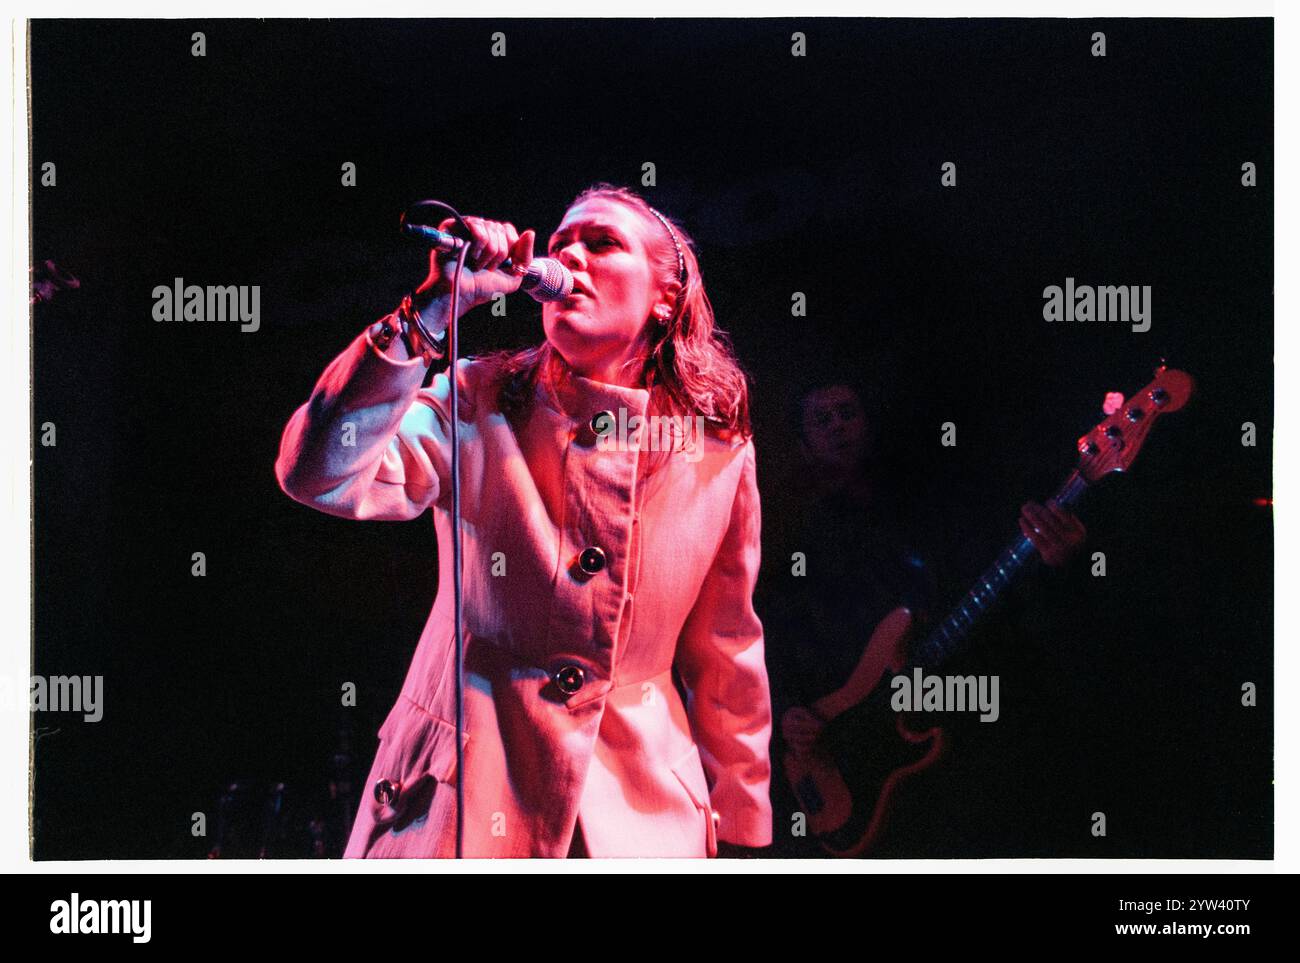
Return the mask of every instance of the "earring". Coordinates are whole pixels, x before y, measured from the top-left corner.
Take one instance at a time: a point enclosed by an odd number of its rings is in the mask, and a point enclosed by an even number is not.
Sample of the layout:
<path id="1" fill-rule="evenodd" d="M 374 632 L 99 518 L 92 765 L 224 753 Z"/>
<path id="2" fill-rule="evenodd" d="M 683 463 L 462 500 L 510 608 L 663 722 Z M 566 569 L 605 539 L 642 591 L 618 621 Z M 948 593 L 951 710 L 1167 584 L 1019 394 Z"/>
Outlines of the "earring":
<path id="1" fill-rule="evenodd" d="M 667 325 L 671 313 L 669 309 L 665 307 L 660 307 L 656 309 L 656 314 L 659 324 L 663 325 Z"/>

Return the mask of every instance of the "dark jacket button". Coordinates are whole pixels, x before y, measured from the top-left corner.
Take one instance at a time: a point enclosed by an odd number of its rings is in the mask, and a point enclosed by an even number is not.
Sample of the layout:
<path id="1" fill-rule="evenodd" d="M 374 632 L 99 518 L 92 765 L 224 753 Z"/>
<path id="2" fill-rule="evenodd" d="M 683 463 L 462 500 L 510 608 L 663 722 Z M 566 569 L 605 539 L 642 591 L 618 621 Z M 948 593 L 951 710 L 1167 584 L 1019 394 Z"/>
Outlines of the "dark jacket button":
<path id="1" fill-rule="evenodd" d="M 616 421 L 613 412 L 607 410 L 599 412 L 591 418 L 589 422 L 578 426 L 575 431 L 574 438 L 575 442 L 583 447 L 589 448 L 595 446 L 602 434 L 609 434 L 611 438 L 616 425 Z"/>
<path id="2" fill-rule="evenodd" d="M 585 681 L 585 672 L 580 666 L 572 664 L 565 664 L 554 674 L 553 680 L 562 693 L 570 696 L 580 690 Z"/>
<path id="3" fill-rule="evenodd" d="M 579 566 L 586 575 L 595 575 L 605 567 L 607 557 L 601 548 L 592 546 L 583 550 L 579 557 Z"/>
<path id="4" fill-rule="evenodd" d="M 391 806 L 395 804 L 400 794 L 400 784 L 387 779 L 382 779 L 375 784 L 374 789 L 374 797 L 376 801 L 383 805 Z"/>

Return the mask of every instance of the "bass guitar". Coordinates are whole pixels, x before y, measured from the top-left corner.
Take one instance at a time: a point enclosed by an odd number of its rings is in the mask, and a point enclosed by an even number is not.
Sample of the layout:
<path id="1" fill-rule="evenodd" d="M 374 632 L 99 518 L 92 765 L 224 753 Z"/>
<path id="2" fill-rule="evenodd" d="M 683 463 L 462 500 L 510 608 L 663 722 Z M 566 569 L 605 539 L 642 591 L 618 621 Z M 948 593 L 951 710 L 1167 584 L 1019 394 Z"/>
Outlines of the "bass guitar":
<path id="1" fill-rule="evenodd" d="M 907 608 L 895 608 L 876 626 L 859 661 L 845 685 L 808 707 L 826 723 L 861 705 L 854 718 L 862 720 L 860 775 L 851 791 L 833 755 L 820 738 L 806 754 L 788 750 L 784 756 L 785 774 L 808 822 L 808 828 L 825 851 L 836 857 L 855 857 L 868 851 L 884 829 L 893 796 L 903 781 L 938 762 L 945 748 L 942 728 L 912 729 L 905 715 L 891 707 L 892 677 L 935 669 L 948 659 L 1018 578 L 1037 553 L 1031 541 L 1022 535 L 982 574 L 955 609 L 922 640 L 912 644 L 913 616 Z M 1188 374 L 1161 366 L 1150 384 L 1118 406 L 1106 418 L 1078 441 L 1079 463 L 1053 499 L 1063 508 L 1072 508 L 1089 488 L 1114 472 L 1124 472 L 1132 465 L 1158 418 L 1184 407 L 1195 387 Z"/>

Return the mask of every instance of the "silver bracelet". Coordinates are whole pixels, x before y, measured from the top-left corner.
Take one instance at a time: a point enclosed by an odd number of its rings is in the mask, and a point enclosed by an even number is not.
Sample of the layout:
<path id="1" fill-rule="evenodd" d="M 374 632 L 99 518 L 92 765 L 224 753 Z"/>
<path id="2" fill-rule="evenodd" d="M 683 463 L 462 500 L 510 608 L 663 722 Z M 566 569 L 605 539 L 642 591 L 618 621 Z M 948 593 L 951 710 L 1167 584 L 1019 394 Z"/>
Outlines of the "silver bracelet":
<path id="1" fill-rule="evenodd" d="M 401 322 L 403 335 L 407 342 L 408 350 L 411 354 L 423 357 L 427 364 L 446 355 L 445 349 L 442 343 L 446 334 L 446 330 L 435 336 L 428 331 L 418 310 L 414 304 L 412 296 L 408 294 L 403 299 L 398 309 L 397 314 Z M 417 339 L 422 347 L 415 345 Z"/>

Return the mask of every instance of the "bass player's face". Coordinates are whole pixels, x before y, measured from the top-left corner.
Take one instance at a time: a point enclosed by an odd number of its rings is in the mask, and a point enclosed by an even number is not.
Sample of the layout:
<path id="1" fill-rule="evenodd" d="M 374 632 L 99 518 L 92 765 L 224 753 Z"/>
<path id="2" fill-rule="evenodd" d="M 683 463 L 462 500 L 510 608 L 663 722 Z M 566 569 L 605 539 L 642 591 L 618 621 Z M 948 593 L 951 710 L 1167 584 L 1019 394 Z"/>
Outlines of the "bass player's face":
<path id="1" fill-rule="evenodd" d="M 854 390 L 844 385 L 835 385 L 813 390 L 804 400 L 802 410 L 803 441 L 806 454 L 814 461 L 837 469 L 846 470 L 855 468 L 863 462 L 868 454 L 869 442 L 866 415 L 860 400 Z"/>

